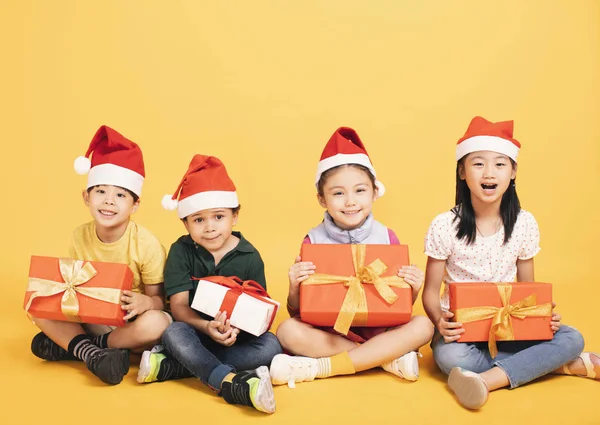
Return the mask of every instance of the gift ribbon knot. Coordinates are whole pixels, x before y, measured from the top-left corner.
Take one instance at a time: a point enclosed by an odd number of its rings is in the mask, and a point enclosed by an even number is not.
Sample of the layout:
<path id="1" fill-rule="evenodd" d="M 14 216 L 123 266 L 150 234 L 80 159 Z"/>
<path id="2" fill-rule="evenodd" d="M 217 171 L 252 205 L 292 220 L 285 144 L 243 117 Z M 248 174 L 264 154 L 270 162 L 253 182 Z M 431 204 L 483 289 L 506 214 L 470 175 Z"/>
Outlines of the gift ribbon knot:
<path id="1" fill-rule="evenodd" d="M 352 244 L 351 247 L 354 275 L 350 276 L 343 276 L 315 273 L 300 284 L 305 285 L 318 285 L 342 283 L 348 289 L 335 323 L 334 328 L 337 332 L 346 335 L 352 325 L 358 326 L 367 324 L 368 311 L 364 284 L 373 284 L 379 295 L 390 305 L 394 303 L 398 297 L 391 287 L 410 288 L 410 286 L 397 276 L 380 276 L 388 270 L 388 266 L 378 258 L 365 267 L 366 245 L 362 244 Z"/>
<path id="2" fill-rule="evenodd" d="M 483 320 L 492 319 L 492 323 L 490 327 L 488 345 L 491 357 L 495 358 L 498 352 L 496 340 L 514 340 L 514 332 L 512 324 L 512 317 L 523 319 L 527 317 L 551 317 L 552 313 L 552 304 L 548 303 L 537 305 L 537 298 L 534 293 L 512 304 L 509 304 L 512 292 L 513 285 L 497 284 L 496 286 L 500 296 L 502 307 L 488 306 L 473 307 L 457 309 L 455 313 L 455 320 L 462 323 L 466 323 Z"/>
<path id="3" fill-rule="evenodd" d="M 33 292 L 24 310 L 28 312 L 34 300 L 38 297 L 47 297 L 62 293 L 61 304 L 61 311 L 67 320 L 75 322 L 81 322 L 79 316 L 79 303 L 77 294 L 79 294 L 99 300 L 115 304 L 120 304 L 121 290 L 114 288 L 84 287 L 79 287 L 90 280 L 98 273 L 90 262 L 84 263 L 84 261 L 65 258 L 59 259 L 59 269 L 63 282 L 39 278 L 30 277 L 28 283 L 27 292 Z"/>

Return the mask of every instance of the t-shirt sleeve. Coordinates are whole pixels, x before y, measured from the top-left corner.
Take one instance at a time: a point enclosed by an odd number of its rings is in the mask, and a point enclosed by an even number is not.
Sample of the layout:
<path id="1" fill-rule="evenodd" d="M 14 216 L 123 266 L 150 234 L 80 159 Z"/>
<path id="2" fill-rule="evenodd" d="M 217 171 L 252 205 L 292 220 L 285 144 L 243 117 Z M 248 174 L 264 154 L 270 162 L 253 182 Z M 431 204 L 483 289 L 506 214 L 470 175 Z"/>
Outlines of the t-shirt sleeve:
<path id="1" fill-rule="evenodd" d="M 432 222 L 425 238 L 424 251 L 426 255 L 435 259 L 446 260 L 451 254 L 453 247 L 454 237 L 451 233 L 452 220 L 445 214 L 439 214 Z"/>
<path id="2" fill-rule="evenodd" d="M 265 290 L 267 289 L 264 266 L 264 263 L 259 253 L 256 252 L 255 256 L 250 263 L 248 267 L 247 275 L 244 280 L 251 280 L 255 281 L 261 285 Z"/>
<path id="3" fill-rule="evenodd" d="M 514 229 L 523 232 L 522 236 L 523 238 L 520 252 L 519 253 L 518 259 L 525 260 L 533 258 L 541 249 L 539 245 L 540 238 L 539 227 L 533 215 L 528 212 L 523 212 L 524 216 L 523 223 L 518 225 L 524 227 L 521 229 Z"/>
<path id="4" fill-rule="evenodd" d="M 392 245 L 400 245 L 400 243 L 399 239 L 393 230 L 389 229 L 388 228 L 388 233 L 391 246 Z"/>
<path id="5" fill-rule="evenodd" d="M 79 253 L 78 255 L 77 246 L 77 230 L 75 230 L 72 234 L 70 239 L 68 253 L 69 251 L 69 257 L 75 259 L 81 259 Z"/>
<path id="6" fill-rule="evenodd" d="M 152 235 L 149 235 L 140 241 L 143 245 L 143 254 L 140 271 L 141 281 L 144 285 L 160 284 L 164 282 L 164 273 L 166 258 L 165 250 L 159 240 Z"/>
<path id="7" fill-rule="evenodd" d="M 165 294 L 167 298 L 177 293 L 188 291 L 192 291 L 194 287 L 192 280 L 192 268 L 191 259 L 189 259 L 183 244 L 178 242 L 172 244 L 166 260 L 164 275 L 164 284 Z"/>

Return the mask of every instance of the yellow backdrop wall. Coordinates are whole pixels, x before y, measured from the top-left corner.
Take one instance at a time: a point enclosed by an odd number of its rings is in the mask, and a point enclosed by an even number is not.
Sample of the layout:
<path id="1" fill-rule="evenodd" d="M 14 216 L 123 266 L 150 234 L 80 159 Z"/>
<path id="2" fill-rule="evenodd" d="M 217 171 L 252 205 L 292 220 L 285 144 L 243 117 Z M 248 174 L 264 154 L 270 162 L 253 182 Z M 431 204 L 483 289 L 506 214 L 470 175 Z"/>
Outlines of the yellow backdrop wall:
<path id="1" fill-rule="evenodd" d="M 412 260 L 424 268 L 423 239 L 432 217 L 454 205 L 454 146 L 474 114 L 496 121 L 515 119 L 515 137 L 522 142 L 517 183 L 523 207 L 534 214 L 540 226 L 542 251 L 536 258 L 536 279 L 554 283 L 554 295 L 565 321 L 577 327 L 585 335 L 588 348 L 600 348 L 600 338 L 595 311 L 600 294 L 598 282 L 600 183 L 600 7 L 598 1 L 389 1 L 217 2 L 195 1 L 145 2 L 137 1 L 0 1 L 0 25 L 2 68 L 0 114 L 3 152 L 0 176 L 3 197 L 0 224 L 2 239 L 2 331 L 6 353 L 37 365 L 28 352 L 28 340 L 35 332 L 20 309 L 30 254 L 65 256 L 72 229 L 90 218 L 79 196 L 86 179 L 73 173 L 72 159 L 84 153 L 98 125 L 108 124 L 142 146 L 147 173 L 141 207 L 134 219 L 156 233 L 166 247 L 185 231 L 174 213 L 161 209 L 161 196 L 173 192 L 194 153 L 214 154 L 225 162 L 243 204 L 238 227 L 264 256 L 271 295 L 284 302 L 287 291 L 287 271 L 307 230 L 319 222 L 323 213 L 316 201 L 313 180 L 321 148 L 338 125 L 354 126 L 365 143 L 388 193 L 375 204 L 375 216 L 410 246 Z M 450 396 L 444 391 L 438 396 L 455 408 Z"/>

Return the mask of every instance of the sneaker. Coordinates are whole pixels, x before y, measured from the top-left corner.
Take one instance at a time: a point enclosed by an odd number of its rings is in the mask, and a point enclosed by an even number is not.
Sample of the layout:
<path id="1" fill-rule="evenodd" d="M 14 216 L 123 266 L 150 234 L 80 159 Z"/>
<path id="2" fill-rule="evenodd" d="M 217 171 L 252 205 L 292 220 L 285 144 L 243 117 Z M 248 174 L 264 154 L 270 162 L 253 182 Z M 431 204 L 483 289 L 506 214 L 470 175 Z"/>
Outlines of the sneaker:
<path id="1" fill-rule="evenodd" d="M 115 385 L 121 382 L 124 376 L 128 373 L 130 362 L 129 351 L 125 349 L 118 349 L 112 348 L 110 349 L 102 349 L 89 356 L 86 361 L 86 364 L 89 370 L 96 375 L 99 379 L 108 384 Z"/>
<path id="2" fill-rule="evenodd" d="M 417 381 L 419 377 L 419 370 L 418 357 L 422 357 L 422 354 L 416 351 L 412 351 L 402 356 L 380 366 L 386 371 L 406 380 L 411 381 Z"/>
<path id="3" fill-rule="evenodd" d="M 489 391 L 487 385 L 483 379 L 479 374 L 455 366 L 450 372 L 448 380 L 448 385 L 455 394 L 459 402 L 463 407 L 474 410 L 481 408 L 488 401 Z"/>
<path id="4" fill-rule="evenodd" d="M 275 400 L 269 370 L 266 366 L 262 366 L 255 370 L 238 372 L 230 381 L 223 381 L 221 388 L 221 395 L 227 403 L 244 405 L 252 407 L 262 412 L 271 414 L 275 412 Z"/>
<path id="5" fill-rule="evenodd" d="M 143 352 L 140 363 L 137 378 L 137 383 L 148 383 L 158 381 L 158 375 L 162 361 L 166 359 L 166 355 L 161 353 L 164 347 L 157 345 L 151 349 L 153 350 L 147 350 Z"/>
<path id="6" fill-rule="evenodd" d="M 58 345 L 42 332 L 40 332 L 32 338 L 31 346 L 31 350 L 34 355 L 41 359 L 49 361 L 55 361 L 72 360 L 79 361 L 79 359 L 69 353 L 69 352 Z"/>
<path id="7" fill-rule="evenodd" d="M 318 362 L 315 358 L 296 356 L 291 356 L 284 354 L 278 354 L 273 359 L 270 368 L 271 380 L 274 385 L 282 385 L 287 383 L 290 388 L 295 388 L 295 382 L 313 381 L 318 373 Z"/>

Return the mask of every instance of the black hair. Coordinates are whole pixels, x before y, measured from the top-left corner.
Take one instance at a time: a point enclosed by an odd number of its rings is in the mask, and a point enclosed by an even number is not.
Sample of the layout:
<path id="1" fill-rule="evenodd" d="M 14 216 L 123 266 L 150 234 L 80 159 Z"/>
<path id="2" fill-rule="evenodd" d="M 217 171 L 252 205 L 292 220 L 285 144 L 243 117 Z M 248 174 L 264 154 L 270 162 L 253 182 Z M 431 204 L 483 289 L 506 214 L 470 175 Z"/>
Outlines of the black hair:
<path id="1" fill-rule="evenodd" d="M 467 185 L 466 180 L 461 179 L 460 173 L 464 168 L 465 156 L 457 162 L 456 175 L 456 183 L 455 206 L 452 211 L 455 215 L 453 222 L 459 221 L 456 236 L 459 240 L 466 239 L 467 244 L 470 245 L 474 243 L 476 238 L 477 232 L 474 209 L 471 200 L 471 193 Z M 515 179 L 511 179 L 509 186 L 502 197 L 500 208 L 500 213 L 505 233 L 503 244 L 507 243 L 510 239 L 519 213 L 521 209 L 519 200 L 516 189 Z M 509 158 L 514 170 L 516 164 L 513 159 Z"/>
<path id="2" fill-rule="evenodd" d="M 140 199 L 138 195 L 134 193 L 130 190 L 129 189 L 118 186 L 115 186 L 126 191 L 132 196 L 135 205 L 135 203 Z M 102 185 L 96 185 L 91 187 L 90 186 L 87 190 L 88 195 L 93 189 Z"/>
<path id="3" fill-rule="evenodd" d="M 329 176 L 333 171 L 343 167 L 353 167 L 363 171 L 368 175 L 372 185 L 373 190 L 376 190 L 376 181 L 375 177 L 368 168 L 359 164 L 355 164 L 344 164 L 331 168 L 327 170 L 322 173 L 317 184 L 317 188 L 319 196 L 323 197 L 323 188 L 326 181 Z"/>

